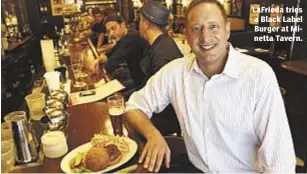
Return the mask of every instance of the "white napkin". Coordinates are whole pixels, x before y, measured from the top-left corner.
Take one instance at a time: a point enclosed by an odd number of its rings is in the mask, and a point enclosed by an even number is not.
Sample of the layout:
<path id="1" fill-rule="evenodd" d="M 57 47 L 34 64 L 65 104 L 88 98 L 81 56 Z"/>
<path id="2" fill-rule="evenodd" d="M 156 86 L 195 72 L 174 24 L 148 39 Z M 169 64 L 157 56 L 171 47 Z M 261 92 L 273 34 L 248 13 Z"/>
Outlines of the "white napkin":
<path id="1" fill-rule="evenodd" d="M 49 89 L 49 92 L 51 92 L 51 91 L 60 89 L 60 72 L 54 71 L 49 71 L 51 72 L 46 72 L 44 75 L 45 80 L 46 78 L 47 85 Z"/>
<path id="2" fill-rule="evenodd" d="M 54 54 L 54 49 L 53 40 L 49 40 L 51 39 L 47 40 L 41 40 L 41 48 L 43 60 L 44 65 L 47 72 L 52 71 L 53 71 L 56 66 L 56 62 Z"/>

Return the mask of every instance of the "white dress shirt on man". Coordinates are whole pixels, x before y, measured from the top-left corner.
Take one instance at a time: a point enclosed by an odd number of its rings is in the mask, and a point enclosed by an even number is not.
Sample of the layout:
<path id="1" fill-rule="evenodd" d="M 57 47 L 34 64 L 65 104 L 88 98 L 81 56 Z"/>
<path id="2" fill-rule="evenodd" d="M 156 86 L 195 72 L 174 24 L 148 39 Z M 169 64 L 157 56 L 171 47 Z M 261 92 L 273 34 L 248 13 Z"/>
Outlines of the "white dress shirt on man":
<path id="1" fill-rule="evenodd" d="M 157 113 L 161 111 L 171 102 L 177 115 L 182 130 L 190 161 L 198 168 L 205 172 L 295 172 L 295 156 L 292 139 L 282 98 L 276 78 L 274 73 L 270 66 L 261 60 L 238 52 L 229 44 L 229 55 L 223 73 L 215 75 L 210 79 L 201 71 L 198 65 L 194 53 L 184 58 L 174 60 L 165 66 L 149 80 L 144 88 L 132 94 L 127 105 L 127 110 L 134 109 L 140 109 L 151 118 L 153 112 Z"/>

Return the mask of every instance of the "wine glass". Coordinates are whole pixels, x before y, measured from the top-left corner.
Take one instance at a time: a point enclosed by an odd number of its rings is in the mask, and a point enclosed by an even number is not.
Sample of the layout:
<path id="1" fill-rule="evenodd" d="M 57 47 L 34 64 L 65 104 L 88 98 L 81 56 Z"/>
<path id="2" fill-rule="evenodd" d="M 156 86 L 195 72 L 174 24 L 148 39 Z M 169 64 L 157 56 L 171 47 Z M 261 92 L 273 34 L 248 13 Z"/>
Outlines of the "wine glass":
<path id="1" fill-rule="evenodd" d="M 80 66 L 81 70 L 80 77 L 83 78 L 88 76 L 88 73 L 87 73 L 83 71 L 84 69 L 84 67 L 85 59 L 87 55 L 87 51 L 83 51 L 79 54 L 80 60 L 80 64 L 81 68 Z"/>

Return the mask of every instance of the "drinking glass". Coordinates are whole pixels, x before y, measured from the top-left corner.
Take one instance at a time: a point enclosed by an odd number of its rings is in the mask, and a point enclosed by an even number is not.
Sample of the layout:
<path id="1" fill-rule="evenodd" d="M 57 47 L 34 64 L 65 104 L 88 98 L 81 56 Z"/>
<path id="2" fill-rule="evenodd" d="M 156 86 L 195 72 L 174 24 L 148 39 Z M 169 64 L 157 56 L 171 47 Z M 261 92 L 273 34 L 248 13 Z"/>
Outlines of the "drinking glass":
<path id="1" fill-rule="evenodd" d="M 7 123 L 11 124 L 10 122 L 14 119 L 21 117 L 27 118 L 26 117 L 26 112 L 24 111 L 15 111 L 13 112 L 12 112 L 8 114 L 4 117 L 5 122 L 9 122 Z"/>
<path id="2" fill-rule="evenodd" d="M 1 173 L 6 173 L 10 172 L 15 164 L 15 150 L 13 142 L 7 141 L 2 141 L 1 144 Z"/>
<path id="3" fill-rule="evenodd" d="M 108 111 L 109 113 L 113 129 L 114 136 L 115 135 L 123 136 L 123 127 L 122 118 L 124 114 L 125 110 L 124 99 L 123 95 L 115 94 L 107 98 L 107 100 L 109 107 Z"/>
<path id="4" fill-rule="evenodd" d="M 8 141 L 14 142 L 13 139 L 13 135 L 11 123 L 7 122 L 3 122 L 5 123 L 1 123 L 1 142 Z"/>
<path id="5" fill-rule="evenodd" d="M 26 101 L 29 109 L 30 117 L 33 120 L 40 120 L 44 115 L 43 108 L 44 110 L 45 104 L 45 94 L 43 93 L 34 93 L 27 95 L 25 98 Z"/>
<path id="6" fill-rule="evenodd" d="M 82 61 L 83 57 L 79 55 L 74 58 L 71 66 L 75 79 L 74 87 L 77 87 L 78 88 L 86 86 L 86 83 L 82 81 L 82 71 L 83 59 Z"/>
<path id="7" fill-rule="evenodd" d="M 86 51 L 81 51 L 80 55 L 79 53 L 80 65 L 81 67 L 80 68 L 81 70 L 80 77 L 83 78 L 88 76 L 88 73 L 85 72 L 84 69 L 85 60 L 87 56 L 87 51 L 85 50 Z"/>
<path id="8" fill-rule="evenodd" d="M 1 130 L 1 142 L 10 142 L 14 143 L 12 130 Z"/>
<path id="9" fill-rule="evenodd" d="M 12 128 L 11 123 L 7 122 L 3 122 L 2 124 L 1 122 L 1 128 L 2 132 L 4 130 L 11 130 L 11 126 Z"/>

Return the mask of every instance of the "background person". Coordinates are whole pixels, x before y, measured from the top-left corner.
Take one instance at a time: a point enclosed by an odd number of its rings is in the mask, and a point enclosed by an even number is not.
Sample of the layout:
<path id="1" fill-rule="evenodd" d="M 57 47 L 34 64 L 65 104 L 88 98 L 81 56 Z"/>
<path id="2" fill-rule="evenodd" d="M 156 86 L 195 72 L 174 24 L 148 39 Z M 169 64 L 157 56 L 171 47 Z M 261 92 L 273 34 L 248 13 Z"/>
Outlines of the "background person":
<path id="1" fill-rule="evenodd" d="M 141 66 L 143 71 L 145 75 L 145 79 L 142 86 L 144 86 L 149 78 L 152 76 L 164 66 L 171 61 L 177 58 L 183 57 L 183 55 L 177 46 L 174 40 L 168 34 L 165 29 L 168 23 L 170 13 L 168 9 L 158 1 L 148 1 L 140 10 L 140 30 L 141 36 L 145 38 L 150 44 L 150 48 L 148 54 L 141 62 Z M 180 127 L 173 107 L 170 105 L 165 108 L 163 112 L 154 114 L 151 120 L 153 123 L 163 135 L 169 135 L 175 133 L 181 135 Z"/>
<path id="2" fill-rule="evenodd" d="M 105 26 L 103 22 L 104 18 L 104 16 L 102 12 L 99 8 L 94 8 L 92 11 L 92 12 L 94 19 L 95 23 L 92 28 L 92 31 L 93 33 L 91 37 L 92 42 L 93 42 L 97 49 L 101 47 L 103 45 L 108 43 L 108 37 L 106 35 L 106 31 Z"/>

